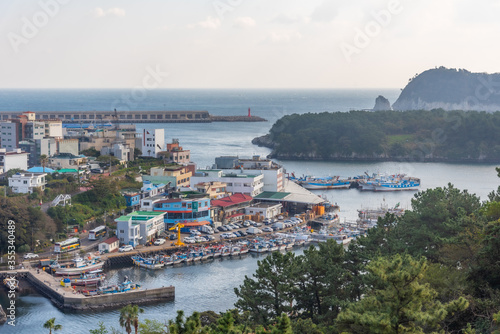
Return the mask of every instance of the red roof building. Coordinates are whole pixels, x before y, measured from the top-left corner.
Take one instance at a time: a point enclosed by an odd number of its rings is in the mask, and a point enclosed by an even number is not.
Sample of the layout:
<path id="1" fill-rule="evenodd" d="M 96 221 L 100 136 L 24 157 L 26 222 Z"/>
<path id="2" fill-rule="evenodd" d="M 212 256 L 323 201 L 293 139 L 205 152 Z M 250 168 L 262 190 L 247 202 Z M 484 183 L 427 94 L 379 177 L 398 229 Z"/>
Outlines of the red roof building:
<path id="1" fill-rule="evenodd" d="M 245 212 L 245 208 L 250 206 L 253 199 L 251 196 L 240 193 L 237 193 L 230 196 L 219 199 L 213 200 L 211 202 L 212 213 L 214 220 L 220 221 L 224 223 L 238 220 Z"/>

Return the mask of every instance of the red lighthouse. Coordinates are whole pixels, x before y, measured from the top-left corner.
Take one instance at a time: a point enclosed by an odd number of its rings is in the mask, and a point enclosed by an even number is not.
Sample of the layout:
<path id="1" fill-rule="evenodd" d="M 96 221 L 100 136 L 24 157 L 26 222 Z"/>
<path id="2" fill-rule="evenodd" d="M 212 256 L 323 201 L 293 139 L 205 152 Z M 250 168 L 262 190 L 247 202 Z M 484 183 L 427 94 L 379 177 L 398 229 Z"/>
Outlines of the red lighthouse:
<path id="1" fill-rule="evenodd" d="M 248 117 L 251 117 L 251 111 L 249 107 L 248 110 Z"/>

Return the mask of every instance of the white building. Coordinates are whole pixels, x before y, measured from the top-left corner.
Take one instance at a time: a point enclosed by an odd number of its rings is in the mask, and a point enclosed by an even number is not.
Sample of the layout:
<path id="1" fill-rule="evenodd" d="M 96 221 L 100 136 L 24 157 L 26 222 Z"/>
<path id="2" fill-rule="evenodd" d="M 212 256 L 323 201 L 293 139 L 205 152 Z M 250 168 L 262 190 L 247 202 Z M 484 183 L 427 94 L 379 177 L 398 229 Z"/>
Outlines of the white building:
<path id="1" fill-rule="evenodd" d="M 131 245 L 135 247 L 140 244 L 143 245 L 160 235 L 165 229 L 164 216 L 164 212 L 135 211 L 125 216 L 122 216 L 116 219 L 117 225 L 117 236 L 119 239 L 120 244 L 124 244 Z"/>
<path id="2" fill-rule="evenodd" d="M 245 159 L 232 156 L 224 156 L 215 158 L 216 168 L 224 169 L 227 174 L 229 169 L 232 173 L 251 175 L 262 174 L 264 177 L 264 184 L 263 191 L 267 191 L 280 192 L 284 190 L 284 171 L 282 166 L 277 164 L 269 159 L 261 159 L 260 156 L 255 156 L 250 159 Z"/>
<path id="3" fill-rule="evenodd" d="M 99 252 L 104 253 L 110 253 L 118 249 L 119 247 L 119 239 L 116 237 L 111 237 L 99 244 L 98 247 Z"/>
<path id="4" fill-rule="evenodd" d="M 133 160 L 133 153 L 134 149 L 129 146 L 131 145 L 127 144 L 116 143 L 111 146 L 103 146 L 100 152 L 102 156 L 103 155 L 111 155 L 117 158 L 118 160 L 123 161 L 129 161 Z"/>
<path id="5" fill-rule="evenodd" d="M 208 170 L 197 170 L 196 174 L 191 177 L 191 184 L 195 185 L 202 182 L 222 182 L 227 184 L 226 191 L 230 193 L 240 193 L 254 197 L 263 192 L 264 184 L 263 180 L 265 175 L 261 174 L 254 175 L 232 172 L 225 170 L 216 170 L 218 169 Z"/>
<path id="6" fill-rule="evenodd" d="M 166 150 L 165 146 L 164 129 L 152 129 L 148 130 L 144 129 L 142 137 L 142 156 L 157 157 L 158 153 Z"/>
<path id="7" fill-rule="evenodd" d="M 259 204 L 254 204 L 249 207 L 245 208 L 245 214 L 248 215 L 254 215 L 258 214 L 265 219 L 270 218 L 272 218 L 278 216 L 282 211 L 282 204 L 277 204 L 257 203 Z"/>
<path id="8" fill-rule="evenodd" d="M 16 168 L 23 170 L 28 170 L 28 153 L 24 152 L 20 149 L 15 149 L 12 151 L 8 151 L 4 148 L 0 148 L 0 174 Z"/>
<path id="9" fill-rule="evenodd" d="M 63 134 L 62 121 L 60 120 L 42 120 L 45 124 L 45 136 L 43 137 L 50 137 L 62 139 L 63 138 Z"/>
<path id="10" fill-rule="evenodd" d="M 57 150 L 58 154 L 68 153 L 77 156 L 79 153 L 79 140 L 77 139 L 58 139 L 56 140 L 57 146 Z"/>
<path id="11" fill-rule="evenodd" d="M 17 173 L 8 179 L 9 185 L 13 193 L 33 193 L 33 189 L 39 188 L 42 192 L 45 188 L 46 182 L 45 176 L 48 174 L 44 173 Z"/>

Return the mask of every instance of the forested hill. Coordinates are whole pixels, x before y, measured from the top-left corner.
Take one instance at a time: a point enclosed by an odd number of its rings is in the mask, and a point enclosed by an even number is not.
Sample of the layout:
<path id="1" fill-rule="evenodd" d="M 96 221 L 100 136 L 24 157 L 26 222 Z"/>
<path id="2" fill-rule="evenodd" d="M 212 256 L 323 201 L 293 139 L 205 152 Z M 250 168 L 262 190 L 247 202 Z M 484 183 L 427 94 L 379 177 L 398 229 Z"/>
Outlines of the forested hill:
<path id="1" fill-rule="evenodd" d="M 489 74 L 485 73 L 474 73 L 461 69 L 458 70 L 441 67 L 439 68 L 427 70 L 411 79 L 407 85 L 402 91 L 398 99 L 392 106 L 394 110 L 430 110 L 438 108 L 446 110 L 500 111 L 500 73 Z"/>
<path id="2" fill-rule="evenodd" d="M 272 127 L 268 135 L 253 139 L 254 144 L 274 148 L 270 157 L 284 159 L 358 161 L 431 161 L 454 162 L 500 162 L 500 113 L 445 111 L 441 110 L 423 111 L 399 111 L 359 111 L 311 114 L 295 114 L 282 117 Z"/>

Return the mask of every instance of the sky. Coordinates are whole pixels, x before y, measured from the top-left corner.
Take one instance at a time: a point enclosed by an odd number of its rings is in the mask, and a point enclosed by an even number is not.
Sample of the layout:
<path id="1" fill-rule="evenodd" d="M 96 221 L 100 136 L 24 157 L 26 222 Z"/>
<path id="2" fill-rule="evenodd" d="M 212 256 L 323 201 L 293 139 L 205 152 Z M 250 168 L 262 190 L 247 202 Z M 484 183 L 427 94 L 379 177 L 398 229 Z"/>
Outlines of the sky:
<path id="1" fill-rule="evenodd" d="M 0 88 L 312 88 L 403 88 L 411 77 L 433 67 L 464 68 L 473 72 L 500 72 L 498 36 L 500 32 L 500 0 L 467 1 L 463 0 L 358 0 L 354 1 L 324 0 L 141 0 L 0 0 Z"/>

